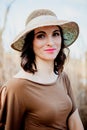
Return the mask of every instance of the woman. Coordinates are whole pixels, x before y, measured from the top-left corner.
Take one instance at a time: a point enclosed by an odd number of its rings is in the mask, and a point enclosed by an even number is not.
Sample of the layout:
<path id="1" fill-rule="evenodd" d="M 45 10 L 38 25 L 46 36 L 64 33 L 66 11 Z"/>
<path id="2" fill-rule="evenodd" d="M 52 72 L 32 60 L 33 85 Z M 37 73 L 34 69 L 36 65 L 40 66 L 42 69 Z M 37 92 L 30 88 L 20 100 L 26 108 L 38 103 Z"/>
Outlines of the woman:
<path id="1" fill-rule="evenodd" d="M 55 14 L 51 10 L 45 9 L 39 9 L 31 13 L 27 19 L 25 30 L 16 37 L 11 46 L 12 48 L 21 52 L 21 67 L 22 67 L 21 71 L 5 84 L 3 88 L 4 91 L 1 91 L 2 96 L 0 121 L 4 124 L 5 124 L 5 130 L 69 130 L 83 130 L 83 126 L 80 119 L 77 107 L 76 106 L 73 95 L 72 90 L 69 79 L 66 73 L 63 72 L 63 68 L 66 58 L 66 56 L 64 52 L 64 49 L 71 45 L 77 38 L 79 33 L 79 28 L 77 24 L 77 23 L 68 21 L 58 20 Z"/>

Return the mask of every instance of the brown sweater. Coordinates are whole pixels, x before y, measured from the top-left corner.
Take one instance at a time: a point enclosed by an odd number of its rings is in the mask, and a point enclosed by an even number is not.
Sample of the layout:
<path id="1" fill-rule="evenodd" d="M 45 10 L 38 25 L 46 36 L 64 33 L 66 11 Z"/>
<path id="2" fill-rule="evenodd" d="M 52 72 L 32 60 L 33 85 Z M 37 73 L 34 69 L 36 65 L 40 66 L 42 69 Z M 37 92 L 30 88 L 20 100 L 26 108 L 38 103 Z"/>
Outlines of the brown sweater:
<path id="1" fill-rule="evenodd" d="M 34 82 L 26 79 L 18 78 L 14 78 L 9 81 L 4 85 L 5 87 L 5 93 L 4 102 L 0 110 L 0 122 L 5 123 L 5 130 L 66 130 L 68 129 L 67 126 L 68 117 L 75 111 L 76 107 L 74 100 L 72 91 L 68 77 L 65 73 L 61 73 L 56 81 L 56 82 L 49 84 L 43 84 Z"/>

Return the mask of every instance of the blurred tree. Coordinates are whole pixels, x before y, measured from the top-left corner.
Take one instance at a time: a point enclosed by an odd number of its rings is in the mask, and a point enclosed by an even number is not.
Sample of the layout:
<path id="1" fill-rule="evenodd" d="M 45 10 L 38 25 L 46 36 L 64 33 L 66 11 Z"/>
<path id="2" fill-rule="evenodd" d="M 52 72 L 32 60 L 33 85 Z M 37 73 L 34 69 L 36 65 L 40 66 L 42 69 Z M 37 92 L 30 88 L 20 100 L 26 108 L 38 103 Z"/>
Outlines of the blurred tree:
<path id="1" fill-rule="evenodd" d="M 11 6 L 15 0 L 13 0 L 7 5 L 6 9 L 4 19 L 3 27 L 1 28 L 0 26 L 0 83 L 3 82 L 4 79 L 3 66 L 4 52 L 3 43 L 2 45 L 3 42 L 2 37 L 3 33 L 5 30 L 7 21 L 7 17 L 9 13 L 9 11 L 11 7 Z"/>

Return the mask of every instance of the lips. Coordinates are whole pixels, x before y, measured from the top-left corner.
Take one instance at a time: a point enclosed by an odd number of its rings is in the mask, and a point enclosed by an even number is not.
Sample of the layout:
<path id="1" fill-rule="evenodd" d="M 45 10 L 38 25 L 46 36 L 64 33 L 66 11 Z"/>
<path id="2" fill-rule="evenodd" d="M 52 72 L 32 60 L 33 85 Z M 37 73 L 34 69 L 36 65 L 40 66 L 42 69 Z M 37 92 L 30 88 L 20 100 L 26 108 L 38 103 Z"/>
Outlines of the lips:
<path id="1" fill-rule="evenodd" d="M 45 49 L 45 51 L 49 52 L 53 52 L 57 49 L 53 48 L 47 48 L 49 49 Z"/>

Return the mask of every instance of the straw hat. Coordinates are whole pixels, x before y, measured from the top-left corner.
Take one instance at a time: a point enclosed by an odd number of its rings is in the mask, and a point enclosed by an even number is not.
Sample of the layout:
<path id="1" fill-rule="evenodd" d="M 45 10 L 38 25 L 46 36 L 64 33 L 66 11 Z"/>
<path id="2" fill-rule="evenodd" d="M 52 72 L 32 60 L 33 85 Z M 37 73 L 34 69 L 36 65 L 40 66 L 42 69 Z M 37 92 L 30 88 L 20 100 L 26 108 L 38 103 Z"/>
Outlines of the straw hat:
<path id="1" fill-rule="evenodd" d="M 24 40 L 27 34 L 31 31 L 39 27 L 45 26 L 56 25 L 60 26 L 61 27 L 63 31 L 64 43 L 65 47 L 67 47 L 71 45 L 77 38 L 79 33 L 79 28 L 77 23 L 72 21 L 58 20 L 56 14 L 50 10 L 46 9 L 39 9 L 34 11 L 29 15 L 29 16 L 26 21 L 26 25 L 24 30 L 12 41 L 11 47 L 16 50 L 19 51 L 21 51 L 24 44 L 25 40 Z"/>

